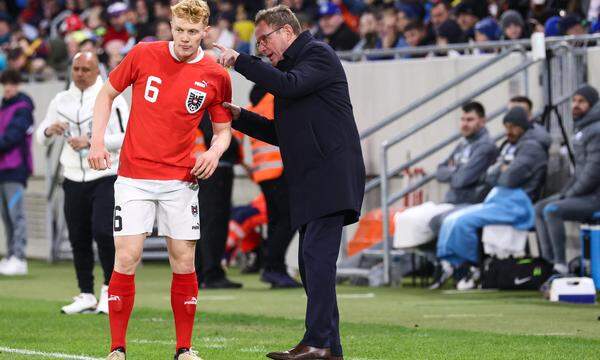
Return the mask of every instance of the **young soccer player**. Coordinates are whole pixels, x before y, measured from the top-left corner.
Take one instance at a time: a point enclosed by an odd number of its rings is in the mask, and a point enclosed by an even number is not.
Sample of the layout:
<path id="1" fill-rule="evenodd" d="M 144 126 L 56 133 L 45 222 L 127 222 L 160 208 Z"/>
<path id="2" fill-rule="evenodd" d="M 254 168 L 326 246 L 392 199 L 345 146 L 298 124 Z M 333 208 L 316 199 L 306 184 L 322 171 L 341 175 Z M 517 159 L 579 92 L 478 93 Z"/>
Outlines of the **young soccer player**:
<path id="1" fill-rule="evenodd" d="M 231 138 L 231 115 L 220 103 L 231 100 L 231 84 L 228 72 L 204 54 L 200 44 L 208 29 L 209 8 L 204 0 L 183 0 L 172 7 L 172 42 L 141 43 L 135 46 L 120 64 L 110 73 L 109 80 L 99 94 L 95 105 L 93 131 L 88 161 L 93 169 L 101 170 L 111 166 L 111 158 L 104 145 L 104 135 L 113 99 L 131 85 L 133 90 L 131 113 L 121 153 L 115 192 L 114 230 L 116 255 L 114 271 L 109 286 L 109 318 L 112 339 L 109 360 L 125 360 L 127 324 L 133 307 L 135 293 L 134 274 L 141 257 L 145 238 L 152 230 L 157 216 L 159 235 L 166 236 L 170 262 L 173 272 L 171 291 L 171 303 L 174 316 L 177 342 L 175 360 L 199 360 L 198 356 L 190 350 L 198 287 L 194 266 L 195 245 L 200 234 L 198 212 L 196 178 L 205 179 L 213 173 L 223 152 L 228 148 Z M 210 148 L 196 159 L 192 154 L 195 138 L 195 131 L 205 110 L 209 112 L 213 123 L 214 135 Z"/>

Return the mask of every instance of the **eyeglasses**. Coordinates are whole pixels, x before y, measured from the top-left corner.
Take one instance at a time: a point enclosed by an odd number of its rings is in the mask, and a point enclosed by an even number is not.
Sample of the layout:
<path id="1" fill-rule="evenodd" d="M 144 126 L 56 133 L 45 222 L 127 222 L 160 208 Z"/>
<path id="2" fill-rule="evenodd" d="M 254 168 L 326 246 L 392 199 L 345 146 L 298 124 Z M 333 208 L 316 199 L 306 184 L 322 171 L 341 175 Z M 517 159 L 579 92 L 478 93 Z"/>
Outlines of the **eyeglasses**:
<path id="1" fill-rule="evenodd" d="M 278 31 L 282 29 L 284 27 L 280 27 L 276 29 L 264 35 L 263 35 L 257 39 L 256 48 L 258 49 L 262 44 L 262 46 L 266 46 L 269 36 Z"/>

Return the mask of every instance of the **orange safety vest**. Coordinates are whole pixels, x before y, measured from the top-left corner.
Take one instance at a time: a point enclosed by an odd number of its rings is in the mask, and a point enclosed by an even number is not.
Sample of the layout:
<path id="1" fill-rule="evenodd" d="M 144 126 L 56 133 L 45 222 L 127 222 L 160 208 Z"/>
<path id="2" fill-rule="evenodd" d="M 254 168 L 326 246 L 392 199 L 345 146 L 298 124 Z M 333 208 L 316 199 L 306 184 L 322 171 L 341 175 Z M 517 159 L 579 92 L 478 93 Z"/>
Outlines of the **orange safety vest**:
<path id="1" fill-rule="evenodd" d="M 280 152 L 278 147 L 250 137 L 250 141 L 253 161 L 252 172 L 253 180 L 258 183 L 268 180 L 279 178 L 283 172 L 283 164 Z M 259 114 L 271 120 L 274 118 L 274 96 L 268 92 L 256 106 L 248 106 L 248 110 Z"/>
<path id="2" fill-rule="evenodd" d="M 195 144 L 192 153 L 193 157 L 196 158 L 201 154 L 207 151 L 208 149 L 205 143 L 203 131 L 199 129 L 196 129 L 196 135 Z"/>

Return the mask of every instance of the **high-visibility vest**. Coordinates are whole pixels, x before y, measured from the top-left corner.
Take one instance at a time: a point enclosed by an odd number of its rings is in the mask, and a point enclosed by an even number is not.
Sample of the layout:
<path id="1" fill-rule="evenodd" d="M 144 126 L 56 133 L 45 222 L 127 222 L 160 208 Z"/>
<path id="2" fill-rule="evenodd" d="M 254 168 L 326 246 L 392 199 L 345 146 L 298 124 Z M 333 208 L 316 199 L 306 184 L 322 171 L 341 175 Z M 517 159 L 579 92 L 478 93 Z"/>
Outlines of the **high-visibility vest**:
<path id="1" fill-rule="evenodd" d="M 278 147 L 250 137 L 250 142 L 252 153 L 252 172 L 253 180 L 258 183 L 268 180 L 279 178 L 283 172 L 283 164 L 280 152 Z M 259 114 L 273 121 L 274 115 L 274 96 L 269 93 L 267 93 L 256 106 L 248 106 L 248 110 Z"/>
<path id="2" fill-rule="evenodd" d="M 201 154 L 207 151 L 207 147 L 205 143 L 203 131 L 199 129 L 196 129 L 196 136 L 194 148 L 193 147 L 192 155 L 196 158 Z"/>

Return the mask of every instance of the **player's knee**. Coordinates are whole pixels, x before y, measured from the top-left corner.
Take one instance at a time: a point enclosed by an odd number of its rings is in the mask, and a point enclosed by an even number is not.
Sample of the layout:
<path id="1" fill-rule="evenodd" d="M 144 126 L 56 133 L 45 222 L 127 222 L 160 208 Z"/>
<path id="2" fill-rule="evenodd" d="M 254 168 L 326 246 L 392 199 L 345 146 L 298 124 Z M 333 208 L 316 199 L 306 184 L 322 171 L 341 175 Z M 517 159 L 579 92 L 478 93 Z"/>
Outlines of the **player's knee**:
<path id="1" fill-rule="evenodd" d="M 141 255 L 136 252 L 132 252 L 126 250 L 116 251 L 115 258 L 115 268 L 120 272 L 125 271 L 126 273 L 130 273 L 134 271 L 138 264 L 141 259 Z"/>

